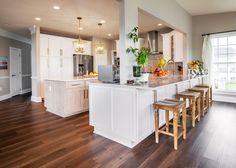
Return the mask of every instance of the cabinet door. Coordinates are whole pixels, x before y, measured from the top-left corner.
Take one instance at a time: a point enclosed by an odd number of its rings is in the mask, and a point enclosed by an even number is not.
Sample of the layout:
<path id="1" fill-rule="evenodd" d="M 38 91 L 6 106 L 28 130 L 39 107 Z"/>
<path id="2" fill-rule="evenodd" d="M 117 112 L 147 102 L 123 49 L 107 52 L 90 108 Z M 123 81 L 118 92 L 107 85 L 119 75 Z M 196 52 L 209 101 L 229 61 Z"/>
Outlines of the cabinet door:
<path id="1" fill-rule="evenodd" d="M 112 127 L 115 134 L 129 139 L 130 140 L 136 141 L 137 135 L 136 129 L 136 125 L 137 123 L 135 122 L 137 118 L 136 111 L 137 96 L 135 90 L 136 89 L 113 88 L 111 93 L 112 107 L 111 105 L 112 119 Z M 129 106 L 126 106 L 127 102 L 129 102 Z"/>
<path id="2" fill-rule="evenodd" d="M 60 78 L 61 74 L 61 63 L 62 65 L 61 60 L 61 58 L 59 57 L 55 57 L 51 56 L 50 58 L 49 56 L 49 71 L 48 75 L 49 73 L 49 78 L 56 79 Z"/>
<path id="3" fill-rule="evenodd" d="M 183 42 L 184 38 L 183 40 L 183 34 L 179 32 L 176 32 L 174 35 L 174 48 L 175 52 L 174 54 L 175 58 L 175 62 L 183 62 L 183 57 L 184 51 L 183 53 L 184 47 Z"/>
<path id="4" fill-rule="evenodd" d="M 49 36 L 44 34 L 40 34 L 40 56 L 44 56 L 44 57 L 49 55 Z"/>
<path id="5" fill-rule="evenodd" d="M 109 87 L 105 88 L 106 87 L 95 86 L 91 86 L 90 88 L 89 86 L 90 93 L 89 91 L 90 97 L 89 95 L 90 101 L 89 99 L 89 104 L 90 118 L 89 116 L 90 121 L 90 125 L 100 128 L 100 129 L 111 130 L 111 95 L 110 97 L 111 90 Z"/>
<path id="6" fill-rule="evenodd" d="M 171 38 L 169 34 L 162 34 L 163 40 L 163 55 L 164 57 L 167 61 L 171 59 Z"/>
<path id="7" fill-rule="evenodd" d="M 73 55 L 74 48 L 73 45 L 73 40 L 69 38 L 65 38 L 61 41 L 63 41 L 61 44 L 61 53 L 63 57 L 71 57 L 72 59 Z"/>
<path id="8" fill-rule="evenodd" d="M 61 58 L 62 64 L 61 73 L 61 77 L 64 79 L 68 78 L 72 78 L 73 76 L 73 58 L 71 57 L 63 57 Z"/>
<path id="9" fill-rule="evenodd" d="M 74 113 L 80 111 L 81 111 L 85 108 L 84 107 L 85 91 L 84 88 L 71 88 L 66 90 L 67 103 L 65 104 L 67 104 L 67 108 L 69 113 Z"/>
<path id="10" fill-rule="evenodd" d="M 53 36 L 49 36 L 49 55 L 55 57 L 55 56 L 59 57 L 61 54 L 61 47 L 62 39 L 61 37 Z"/>

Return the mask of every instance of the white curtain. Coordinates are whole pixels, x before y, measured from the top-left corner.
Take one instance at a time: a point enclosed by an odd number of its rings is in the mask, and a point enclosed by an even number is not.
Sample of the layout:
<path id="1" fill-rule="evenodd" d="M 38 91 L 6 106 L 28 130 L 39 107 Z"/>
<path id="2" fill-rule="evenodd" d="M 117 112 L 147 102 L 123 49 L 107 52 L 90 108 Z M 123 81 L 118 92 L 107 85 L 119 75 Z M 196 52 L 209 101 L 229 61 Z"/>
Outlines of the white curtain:
<path id="1" fill-rule="evenodd" d="M 202 56 L 202 60 L 204 64 L 204 69 L 207 69 L 208 71 L 209 76 L 207 80 L 208 81 L 203 81 L 209 84 L 212 84 L 211 79 L 212 79 L 213 71 L 213 63 L 212 61 L 213 57 L 212 55 L 213 53 L 211 39 L 210 35 L 205 35 L 203 41 Z"/>

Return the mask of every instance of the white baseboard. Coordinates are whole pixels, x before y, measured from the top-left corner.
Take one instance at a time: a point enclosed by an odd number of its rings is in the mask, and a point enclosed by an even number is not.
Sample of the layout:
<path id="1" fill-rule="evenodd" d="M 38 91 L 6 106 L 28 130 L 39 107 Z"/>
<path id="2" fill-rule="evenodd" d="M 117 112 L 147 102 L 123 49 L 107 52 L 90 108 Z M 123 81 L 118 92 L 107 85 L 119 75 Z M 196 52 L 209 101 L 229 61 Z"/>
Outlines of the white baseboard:
<path id="1" fill-rule="evenodd" d="M 21 90 L 20 94 L 25 94 L 31 92 L 31 88 L 27 89 Z"/>
<path id="2" fill-rule="evenodd" d="M 42 102 L 42 98 L 41 97 L 31 96 L 31 101 L 34 102 L 38 103 Z"/>
<path id="3" fill-rule="evenodd" d="M 8 95 L 4 95 L 0 96 L 0 101 L 1 101 L 11 98 L 13 96 L 10 94 L 6 94 Z"/>
<path id="4" fill-rule="evenodd" d="M 213 94 L 213 100 L 216 101 L 223 102 L 236 103 L 236 96 L 234 95 L 220 94 Z"/>

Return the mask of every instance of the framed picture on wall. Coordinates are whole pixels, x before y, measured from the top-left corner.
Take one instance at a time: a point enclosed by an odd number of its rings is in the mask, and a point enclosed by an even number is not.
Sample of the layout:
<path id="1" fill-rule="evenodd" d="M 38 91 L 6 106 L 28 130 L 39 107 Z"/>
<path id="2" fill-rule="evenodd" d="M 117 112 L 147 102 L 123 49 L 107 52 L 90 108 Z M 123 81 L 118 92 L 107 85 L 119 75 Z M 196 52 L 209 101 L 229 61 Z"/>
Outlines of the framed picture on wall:
<path id="1" fill-rule="evenodd" d="M 8 57 L 6 56 L 0 56 L 0 70 L 7 70 L 8 68 Z"/>

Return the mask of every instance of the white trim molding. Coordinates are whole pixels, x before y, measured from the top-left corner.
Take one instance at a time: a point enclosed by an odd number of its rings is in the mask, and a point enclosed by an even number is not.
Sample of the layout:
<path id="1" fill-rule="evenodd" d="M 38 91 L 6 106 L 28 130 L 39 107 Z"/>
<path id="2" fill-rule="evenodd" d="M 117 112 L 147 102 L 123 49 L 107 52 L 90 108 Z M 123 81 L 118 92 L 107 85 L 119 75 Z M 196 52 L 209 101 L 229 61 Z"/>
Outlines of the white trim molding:
<path id="1" fill-rule="evenodd" d="M 42 98 L 40 97 L 31 96 L 31 101 L 34 102 L 38 103 L 42 102 Z"/>
<path id="2" fill-rule="evenodd" d="M 11 98 L 13 96 L 10 94 L 6 94 L 8 95 L 4 95 L 0 96 L 0 101 L 1 101 Z"/>
<path id="3" fill-rule="evenodd" d="M 213 100 L 216 101 L 223 102 L 236 103 L 236 92 L 222 91 L 213 91 Z"/>
<path id="4" fill-rule="evenodd" d="M 10 79 L 10 76 L 0 76 L 0 79 Z"/>
<path id="5" fill-rule="evenodd" d="M 21 94 L 25 94 L 31 92 L 31 88 L 27 89 L 21 90 L 20 94 L 23 95 Z"/>
<path id="6" fill-rule="evenodd" d="M 0 28 L 0 36 L 1 36 L 15 40 L 23 42 L 29 44 L 31 44 L 31 39 L 26 38 L 11 32 L 5 30 Z"/>

